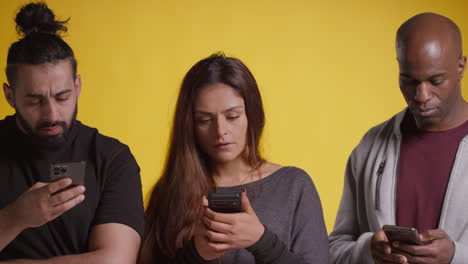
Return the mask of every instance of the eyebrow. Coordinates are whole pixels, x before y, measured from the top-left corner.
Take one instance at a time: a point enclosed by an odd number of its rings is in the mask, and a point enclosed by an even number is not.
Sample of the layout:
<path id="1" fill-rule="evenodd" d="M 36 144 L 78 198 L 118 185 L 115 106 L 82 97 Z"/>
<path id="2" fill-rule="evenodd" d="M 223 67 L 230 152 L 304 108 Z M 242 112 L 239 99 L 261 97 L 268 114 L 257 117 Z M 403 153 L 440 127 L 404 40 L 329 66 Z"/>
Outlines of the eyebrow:
<path id="1" fill-rule="evenodd" d="M 239 108 L 244 108 L 244 106 L 234 106 L 222 111 L 222 113 L 226 113 Z M 193 112 L 196 113 L 208 115 L 213 115 L 213 113 L 204 111 L 196 110 Z"/>
<path id="2" fill-rule="evenodd" d="M 441 77 L 447 75 L 447 72 L 445 72 L 441 73 L 435 74 L 429 77 L 428 79 L 433 79 L 439 77 Z M 400 73 L 399 75 L 403 77 L 409 78 L 412 79 L 416 79 L 411 76 L 411 75 L 404 73 Z"/>
<path id="3" fill-rule="evenodd" d="M 41 98 L 45 97 L 44 95 L 32 93 L 28 93 L 24 96 L 26 97 L 33 98 Z M 61 91 L 53 95 L 55 98 L 55 96 L 59 96 L 70 92 L 72 91 L 71 89 L 67 89 L 62 91 Z"/>

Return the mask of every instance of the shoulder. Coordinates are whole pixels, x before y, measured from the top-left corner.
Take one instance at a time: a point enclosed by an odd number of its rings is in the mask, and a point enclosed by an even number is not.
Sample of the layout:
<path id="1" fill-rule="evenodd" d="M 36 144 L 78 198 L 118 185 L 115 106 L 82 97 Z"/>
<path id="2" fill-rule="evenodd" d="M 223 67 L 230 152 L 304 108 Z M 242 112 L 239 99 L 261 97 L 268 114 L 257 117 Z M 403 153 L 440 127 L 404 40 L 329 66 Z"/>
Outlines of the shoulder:
<path id="1" fill-rule="evenodd" d="M 353 151 L 353 154 L 359 156 L 364 154 L 371 150 L 372 148 L 377 147 L 387 142 L 391 135 L 398 131 L 399 131 L 399 126 L 404 115 L 407 109 L 404 110 L 396 114 L 389 119 L 375 126 L 368 130 L 362 138 L 359 143 Z"/>
<path id="2" fill-rule="evenodd" d="M 78 144 L 88 144 L 93 150 L 102 155 L 112 158 L 119 154 L 123 152 L 130 152 L 129 147 L 121 142 L 117 139 L 112 137 L 101 134 L 97 128 L 91 127 L 83 124 L 77 120 L 77 124 L 79 128 L 78 134 L 76 139 Z"/>
<path id="3" fill-rule="evenodd" d="M 279 182 L 277 183 L 288 188 L 291 192 L 300 191 L 305 189 L 309 190 L 311 189 L 315 190 L 314 184 L 309 174 L 304 170 L 300 168 L 293 166 L 284 166 L 277 170 L 275 173 L 279 174 L 277 178 Z"/>

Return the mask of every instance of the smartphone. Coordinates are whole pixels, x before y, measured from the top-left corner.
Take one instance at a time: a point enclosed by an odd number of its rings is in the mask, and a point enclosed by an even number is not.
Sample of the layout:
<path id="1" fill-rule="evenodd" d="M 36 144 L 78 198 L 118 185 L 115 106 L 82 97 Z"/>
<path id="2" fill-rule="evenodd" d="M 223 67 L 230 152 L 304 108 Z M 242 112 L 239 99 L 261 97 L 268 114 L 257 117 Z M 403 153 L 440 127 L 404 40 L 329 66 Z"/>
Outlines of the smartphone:
<path id="1" fill-rule="evenodd" d="M 216 212 L 223 213 L 238 213 L 242 211 L 241 205 L 240 194 L 241 193 L 210 193 L 212 194 L 208 194 L 208 207 L 212 210 Z"/>
<path id="2" fill-rule="evenodd" d="M 67 177 L 72 179 L 72 183 L 69 188 L 72 188 L 76 186 L 85 184 L 85 178 L 86 164 L 85 160 L 80 162 L 58 163 L 50 164 L 50 173 L 49 177 L 50 182 L 56 181 L 63 178 L 67 178 Z"/>
<path id="3" fill-rule="evenodd" d="M 390 242 L 397 241 L 399 241 L 407 244 L 418 245 L 423 245 L 423 243 L 420 238 L 420 236 L 418 232 L 415 228 L 411 227 L 407 227 L 392 225 L 383 225 L 383 230 L 385 233 Z"/>

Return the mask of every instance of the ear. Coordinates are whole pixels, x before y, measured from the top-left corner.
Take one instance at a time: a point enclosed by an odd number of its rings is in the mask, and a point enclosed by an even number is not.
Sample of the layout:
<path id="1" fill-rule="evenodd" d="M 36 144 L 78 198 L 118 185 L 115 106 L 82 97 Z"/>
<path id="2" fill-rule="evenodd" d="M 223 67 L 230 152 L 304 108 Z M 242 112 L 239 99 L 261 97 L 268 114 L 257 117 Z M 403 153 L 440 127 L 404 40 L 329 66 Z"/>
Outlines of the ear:
<path id="1" fill-rule="evenodd" d="M 458 75 L 460 80 L 464 77 L 464 73 L 466 68 L 466 63 L 467 59 L 466 56 L 463 56 L 459 59 L 457 69 L 458 71 Z"/>
<path id="2" fill-rule="evenodd" d="M 81 76 L 79 75 L 78 74 L 75 78 L 74 83 L 76 96 L 77 98 L 77 101 L 79 97 L 81 92 Z"/>
<path id="3" fill-rule="evenodd" d="M 8 85 L 9 84 L 3 83 L 3 88 L 5 97 L 7 101 L 12 108 L 16 108 L 15 107 L 14 95 L 13 88 Z"/>

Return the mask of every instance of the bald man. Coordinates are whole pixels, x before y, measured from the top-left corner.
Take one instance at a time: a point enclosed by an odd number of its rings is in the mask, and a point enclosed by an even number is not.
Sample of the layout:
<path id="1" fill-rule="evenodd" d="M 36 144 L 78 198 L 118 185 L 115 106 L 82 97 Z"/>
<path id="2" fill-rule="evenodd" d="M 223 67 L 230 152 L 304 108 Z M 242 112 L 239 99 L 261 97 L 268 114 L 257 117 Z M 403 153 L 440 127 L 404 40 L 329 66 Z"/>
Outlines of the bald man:
<path id="1" fill-rule="evenodd" d="M 330 235 L 330 249 L 333 263 L 353 264 L 378 263 L 439 263 L 464 264 L 468 262 L 468 105 L 462 96 L 460 82 L 465 71 L 466 57 L 462 55 L 461 33 L 456 24 L 446 17 L 431 13 L 425 13 L 414 16 L 402 25 L 397 32 L 396 47 L 400 73 L 399 78 L 400 89 L 407 103 L 408 107 L 385 122 L 369 130 L 353 151 L 348 161 L 342 198 L 334 229 Z M 386 224 L 413 227 L 420 232 L 423 246 L 399 241 L 389 241 L 381 226 Z"/>

